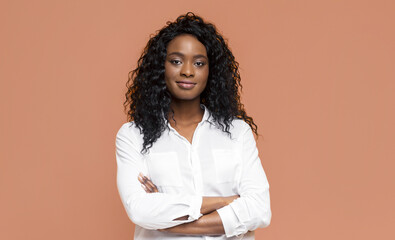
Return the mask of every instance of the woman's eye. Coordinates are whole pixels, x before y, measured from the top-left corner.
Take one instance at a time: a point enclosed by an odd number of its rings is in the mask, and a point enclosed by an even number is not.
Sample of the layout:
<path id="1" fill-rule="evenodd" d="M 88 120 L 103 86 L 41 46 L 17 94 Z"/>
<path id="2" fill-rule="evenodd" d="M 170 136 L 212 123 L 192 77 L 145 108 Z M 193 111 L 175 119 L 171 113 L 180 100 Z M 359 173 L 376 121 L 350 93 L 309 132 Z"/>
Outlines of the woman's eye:
<path id="1" fill-rule="evenodd" d="M 178 65 L 182 62 L 178 60 L 170 60 L 170 63 Z"/>
<path id="2" fill-rule="evenodd" d="M 206 64 L 203 62 L 196 62 L 195 64 L 199 67 L 203 66 Z"/>

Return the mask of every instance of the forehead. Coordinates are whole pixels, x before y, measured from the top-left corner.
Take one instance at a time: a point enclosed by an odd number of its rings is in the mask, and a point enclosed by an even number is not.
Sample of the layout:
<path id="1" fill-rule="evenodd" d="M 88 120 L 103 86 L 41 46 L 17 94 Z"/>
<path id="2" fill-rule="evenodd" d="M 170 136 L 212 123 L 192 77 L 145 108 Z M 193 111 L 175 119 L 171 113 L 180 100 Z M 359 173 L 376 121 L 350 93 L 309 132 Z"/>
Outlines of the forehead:
<path id="1" fill-rule="evenodd" d="M 195 55 L 197 54 L 201 54 L 207 56 L 205 47 L 195 36 L 187 34 L 183 34 L 176 37 L 170 41 L 167 47 L 167 52 L 168 54 L 172 52 L 179 52 L 186 55 L 191 54 Z"/>

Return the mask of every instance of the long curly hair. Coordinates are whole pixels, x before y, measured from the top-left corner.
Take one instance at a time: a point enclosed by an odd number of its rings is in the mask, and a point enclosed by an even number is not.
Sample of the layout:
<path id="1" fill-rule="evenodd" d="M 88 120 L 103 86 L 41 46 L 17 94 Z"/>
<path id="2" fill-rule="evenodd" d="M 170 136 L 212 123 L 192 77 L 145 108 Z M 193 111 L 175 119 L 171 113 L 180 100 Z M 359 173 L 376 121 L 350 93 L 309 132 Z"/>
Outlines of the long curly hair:
<path id="1" fill-rule="evenodd" d="M 170 111 L 171 95 L 166 86 L 164 74 L 166 70 L 164 66 L 167 53 L 167 46 L 170 41 L 180 34 L 190 34 L 196 37 L 206 48 L 207 54 L 209 61 L 209 74 L 207 84 L 205 89 L 200 96 L 200 101 L 208 108 L 215 123 L 222 131 L 231 135 L 229 130 L 233 119 L 242 119 L 250 126 L 254 133 L 258 136 L 257 127 L 252 118 L 247 115 L 243 105 L 240 100 L 239 88 L 242 91 L 241 79 L 238 67 L 239 65 L 229 48 L 227 43 L 212 23 L 207 23 L 200 17 L 191 12 L 189 12 L 184 15 L 179 16 L 174 22 L 167 22 L 167 25 L 160 30 L 155 35 L 151 37 L 137 62 L 137 68 L 129 72 L 126 86 L 128 90 L 125 95 L 126 99 L 124 103 L 125 113 L 127 110 L 128 121 L 133 121 L 143 135 L 143 148 L 140 153 L 146 153 L 153 144 L 168 127 L 168 121 L 167 116 Z"/>

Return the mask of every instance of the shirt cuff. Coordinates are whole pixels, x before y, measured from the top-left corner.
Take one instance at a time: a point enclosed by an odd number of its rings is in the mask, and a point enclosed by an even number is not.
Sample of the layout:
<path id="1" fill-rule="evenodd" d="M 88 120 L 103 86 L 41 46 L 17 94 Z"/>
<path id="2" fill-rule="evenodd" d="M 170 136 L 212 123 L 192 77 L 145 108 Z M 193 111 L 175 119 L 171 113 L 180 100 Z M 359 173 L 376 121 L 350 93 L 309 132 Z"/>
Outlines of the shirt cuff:
<path id="1" fill-rule="evenodd" d="M 217 210 L 218 213 L 222 221 L 225 232 L 225 234 L 227 238 L 235 236 L 238 236 L 247 232 L 248 231 L 245 226 L 241 224 L 239 220 L 231 206 L 232 205 L 228 205 L 226 206 L 221 208 Z"/>
<path id="2" fill-rule="evenodd" d="M 200 218 L 203 214 L 200 212 L 202 204 L 203 198 L 202 196 L 199 196 L 192 198 L 192 201 L 190 207 L 190 211 L 189 215 L 188 220 L 196 220 Z"/>

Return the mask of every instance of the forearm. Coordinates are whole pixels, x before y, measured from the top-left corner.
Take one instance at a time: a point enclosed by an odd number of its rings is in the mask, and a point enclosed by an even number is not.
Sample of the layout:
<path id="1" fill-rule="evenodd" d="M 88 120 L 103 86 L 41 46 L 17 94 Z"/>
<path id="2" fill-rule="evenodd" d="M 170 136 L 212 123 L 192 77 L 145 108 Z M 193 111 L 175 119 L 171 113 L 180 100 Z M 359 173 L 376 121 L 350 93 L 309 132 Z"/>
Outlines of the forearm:
<path id="1" fill-rule="evenodd" d="M 226 199 L 223 197 L 203 197 L 202 204 L 200 212 L 204 215 L 205 215 L 214 211 L 227 205 Z"/>
<path id="2" fill-rule="evenodd" d="M 204 215 L 208 214 L 229 204 L 235 199 L 239 197 L 239 195 L 232 195 L 234 196 L 222 197 L 202 197 L 201 200 L 200 213 Z M 158 193 L 158 190 L 155 184 L 153 184 L 151 180 L 147 177 L 140 173 L 138 177 L 139 182 L 141 183 L 144 190 L 148 193 Z M 186 220 L 190 217 L 187 215 L 176 218 L 177 219 L 172 219 L 178 221 L 181 220 Z"/>
<path id="3" fill-rule="evenodd" d="M 229 204 L 235 199 L 239 197 L 238 195 L 233 195 L 235 196 L 223 197 L 202 197 L 202 203 L 200 211 L 200 213 L 204 215 L 208 214 L 225 206 Z M 173 220 L 187 220 L 188 218 L 188 216 L 183 216 Z"/>
<path id="4" fill-rule="evenodd" d="M 192 222 L 165 229 L 159 230 L 160 231 L 176 234 L 197 235 L 221 235 L 225 233 L 222 221 L 217 211 L 214 211 L 210 213 L 205 215 L 204 215 L 197 220 Z"/>

